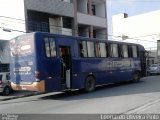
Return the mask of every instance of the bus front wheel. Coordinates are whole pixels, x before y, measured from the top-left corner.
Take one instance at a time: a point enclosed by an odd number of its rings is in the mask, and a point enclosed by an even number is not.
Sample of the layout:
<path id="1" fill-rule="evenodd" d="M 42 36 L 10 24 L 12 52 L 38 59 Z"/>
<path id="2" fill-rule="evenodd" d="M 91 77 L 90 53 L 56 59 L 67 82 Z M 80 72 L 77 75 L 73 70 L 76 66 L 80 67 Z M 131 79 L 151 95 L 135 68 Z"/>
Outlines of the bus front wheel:
<path id="1" fill-rule="evenodd" d="M 85 92 L 90 92 L 94 91 L 95 87 L 95 78 L 91 76 L 88 76 L 86 80 L 85 81 Z"/>
<path id="2" fill-rule="evenodd" d="M 140 80 L 140 73 L 139 72 L 135 72 L 133 75 L 133 78 L 131 82 L 139 82 Z"/>

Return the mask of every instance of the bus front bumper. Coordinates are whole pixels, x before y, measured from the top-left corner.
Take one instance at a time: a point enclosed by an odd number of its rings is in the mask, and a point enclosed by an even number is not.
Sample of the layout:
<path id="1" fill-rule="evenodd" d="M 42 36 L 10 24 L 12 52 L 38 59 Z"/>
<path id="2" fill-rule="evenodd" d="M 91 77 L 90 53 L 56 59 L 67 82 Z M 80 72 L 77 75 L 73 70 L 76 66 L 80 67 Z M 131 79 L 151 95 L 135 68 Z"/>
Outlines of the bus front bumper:
<path id="1" fill-rule="evenodd" d="M 12 89 L 16 91 L 21 90 L 32 91 L 41 92 L 45 92 L 45 86 L 44 81 L 39 81 L 41 82 L 33 82 L 33 83 L 28 85 L 22 84 L 16 84 L 12 82 L 11 83 Z"/>

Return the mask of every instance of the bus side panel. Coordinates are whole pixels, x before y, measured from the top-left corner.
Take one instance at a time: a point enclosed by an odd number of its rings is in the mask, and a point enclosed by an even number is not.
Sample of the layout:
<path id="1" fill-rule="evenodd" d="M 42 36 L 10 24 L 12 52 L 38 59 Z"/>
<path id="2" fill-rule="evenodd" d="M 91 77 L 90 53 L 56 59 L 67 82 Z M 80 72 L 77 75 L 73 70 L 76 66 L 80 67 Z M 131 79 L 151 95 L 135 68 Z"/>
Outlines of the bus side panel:
<path id="1" fill-rule="evenodd" d="M 40 74 L 40 80 L 43 81 L 44 81 L 45 87 L 44 85 L 45 89 L 45 92 L 47 92 L 60 91 L 61 90 L 60 83 L 60 61 L 59 59 L 55 57 L 56 58 L 46 58 L 45 53 L 44 45 L 43 36 L 39 36 L 37 35 L 36 45 L 38 46 L 36 46 L 37 50 L 36 48 L 37 52 L 36 50 L 37 56 L 36 55 L 37 59 L 37 69 L 36 69 Z M 39 52 L 40 51 L 42 52 Z"/>
<path id="2" fill-rule="evenodd" d="M 60 65 L 60 59 L 57 58 L 53 59 L 53 60 L 49 62 L 49 60 L 47 63 L 47 60 L 45 65 L 47 69 L 48 68 L 47 70 L 46 68 L 46 74 L 47 72 L 46 77 L 47 75 L 46 82 L 46 90 L 53 91 L 59 91 L 63 88 L 61 88 L 61 83 L 60 68 L 61 70 Z"/>
<path id="3" fill-rule="evenodd" d="M 60 72 L 59 74 L 60 69 L 59 64 L 60 64 L 58 59 L 55 59 L 51 61 L 49 59 L 48 61 L 46 60 L 43 61 L 43 65 L 42 63 L 38 68 L 41 72 L 40 73 L 42 72 L 41 80 L 44 80 L 45 82 L 45 91 L 48 92 L 57 91 L 61 90 L 60 81 L 61 81 L 60 78 L 61 80 L 60 76 Z"/>
<path id="4" fill-rule="evenodd" d="M 136 71 L 140 72 L 140 74 L 142 70 L 141 67 L 141 62 L 139 58 L 133 58 L 132 61 L 132 67 L 133 73 L 132 74 Z"/>
<path id="5" fill-rule="evenodd" d="M 121 58 L 110 58 L 110 63 L 111 61 L 110 68 L 110 72 L 113 84 L 114 83 L 118 83 L 123 81 L 127 81 L 131 80 L 132 75 L 131 77 L 132 72 L 131 65 L 131 61 L 128 57 L 127 59 Z"/>
<path id="6" fill-rule="evenodd" d="M 72 88 L 77 89 L 84 88 L 84 86 L 85 80 L 87 76 L 92 75 L 95 77 L 96 81 L 96 85 L 106 84 L 111 83 L 116 83 L 124 81 L 128 81 L 132 80 L 132 76 L 134 71 L 139 70 L 139 60 L 134 60 L 134 61 L 129 58 L 124 59 L 116 58 L 104 58 L 103 60 L 98 58 L 97 59 L 91 58 L 84 58 L 80 59 L 74 59 L 73 62 L 73 73 Z"/>
<path id="7" fill-rule="evenodd" d="M 108 61 L 108 59 L 104 60 L 89 58 L 83 59 L 74 59 L 73 62 L 73 73 L 72 88 L 75 89 L 79 89 L 84 88 L 85 80 L 87 77 L 87 76 L 91 75 L 95 77 L 96 81 L 96 85 L 111 83 L 112 81 L 112 80 L 109 73 L 109 69 L 107 65 L 106 61 Z"/>

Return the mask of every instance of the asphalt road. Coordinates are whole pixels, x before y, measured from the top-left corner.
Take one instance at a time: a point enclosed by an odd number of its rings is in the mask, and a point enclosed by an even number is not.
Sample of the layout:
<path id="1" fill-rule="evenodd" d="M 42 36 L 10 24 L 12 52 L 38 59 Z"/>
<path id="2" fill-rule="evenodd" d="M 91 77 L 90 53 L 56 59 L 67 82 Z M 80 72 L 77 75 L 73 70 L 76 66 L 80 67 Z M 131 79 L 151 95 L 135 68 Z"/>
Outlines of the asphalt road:
<path id="1" fill-rule="evenodd" d="M 99 87 L 94 92 L 90 93 L 84 93 L 81 91 L 76 91 L 69 93 L 52 93 L 41 95 L 34 96 L 6 101 L 0 101 L 0 113 L 4 113 L 25 114 L 96 114 L 108 114 L 112 113 L 116 114 L 131 113 L 160 113 L 160 76 L 150 76 L 152 77 L 148 77 L 141 79 L 142 80 L 138 83 L 132 83 L 134 84 L 124 83 L 120 84 L 110 85 Z"/>

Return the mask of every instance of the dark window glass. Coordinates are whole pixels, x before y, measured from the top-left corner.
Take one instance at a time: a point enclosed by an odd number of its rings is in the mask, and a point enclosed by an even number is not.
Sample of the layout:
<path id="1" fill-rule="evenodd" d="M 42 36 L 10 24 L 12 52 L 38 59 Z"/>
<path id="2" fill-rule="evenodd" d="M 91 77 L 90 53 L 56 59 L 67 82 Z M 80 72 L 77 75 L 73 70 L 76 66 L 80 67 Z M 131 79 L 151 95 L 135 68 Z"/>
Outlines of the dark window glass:
<path id="1" fill-rule="evenodd" d="M 9 64 L 0 64 L 0 72 L 9 72 Z"/>
<path id="2" fill-rule="evenodd" d="M 2 80 L 2 75 L 0 75 L 0 80 Z"/>
<path id="3" fill-rule="evenodd" d="M 160 58 L 160 40 L 158 40 L 157 43 L 157 54 L 159 58 L 158 59 Z"/>
<path id="4" fill-rule="evenodd" d="M 92 14 L 95 15 L 96 15 L 96 6 L 94 5 L 92 5 Z"/>
<path id="5" fill-rule="evenodd" d="M 6 74 L 6 79 L 9 80 L 10 80 L 10 74 L 8 74 L 10 73 Z"/>
<path id="6" fill-rule="evenodd" d="M 128 46 L 128 53 L 129 57 L 131 57 L 132 59 L 133 55 L 132 46 Z"/>
<path id="7" fill-rule="evenodd" d="M 28 31 L 38 31 L 45 32 L 49 32 L 49 15 L 45 13 L 39 12 L 28 10 L 27 13 L 27 19 L 28 27 Z"/>
<path id="8" fill-rule="evenodd" d="M 93 30 L 93 38 L 97 38 L 97 31 L 95 30 Z"/>
<path id="9" fill-rule="evenodd" d="M 123 57 L 122 45 L 120 43 L 118 46 L 118 55 L 119 57 Z"/>
<path id="10" fill-rule="evenodd" d="M 67 28 L 72 29 L 72 18 L 67 17 L 63 17 L 63 28 Z"/>
<path id="11" fill-rule="evenodd" d="M 107 52 L 106 51 L 107 57 L 111 57 L 111 50 L 109 42 L 107 45 L 106 43 L 106 50 Z"/>
<path id="12" fill-rule="evenodd" d="M 137 57 L 140 57 L 140 53 L 138 45 L 137 48 Z"/>

